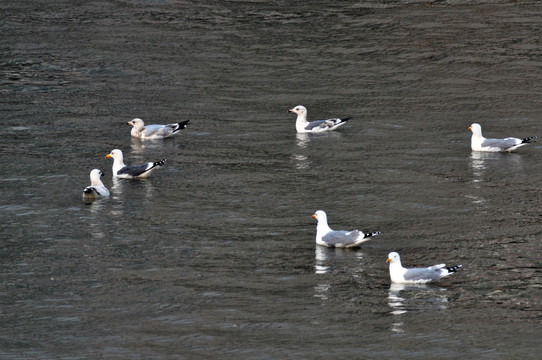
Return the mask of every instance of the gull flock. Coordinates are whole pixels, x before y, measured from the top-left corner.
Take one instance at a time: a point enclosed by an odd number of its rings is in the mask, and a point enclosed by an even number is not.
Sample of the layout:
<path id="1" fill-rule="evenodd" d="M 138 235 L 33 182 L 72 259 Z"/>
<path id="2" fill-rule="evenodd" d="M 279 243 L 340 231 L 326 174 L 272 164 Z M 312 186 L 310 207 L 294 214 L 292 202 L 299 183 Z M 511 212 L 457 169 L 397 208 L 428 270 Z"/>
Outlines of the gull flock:
<path id="1" fill-rule="evenodd" d="M 406 268 L 402 266 L 400 256 L 397 252 L 393 251 L 388 254 L 386 263 L 389 263 L 389 273 L 391 282 L 398 284 L 422 284 L 442 279 L 458 271 L 463 265 L 448 266 L 441 264 L 426 267 Z M 381 232 L 365 232 L 358 230 L 332 230 L 328 224 L 326 211 L 318 210 L 311 217 L 317 220 L 316 233 L 316 245 L 331 248 L 358 248 Z M 504 138 L 485 138 L 482 134 L 481 124 L 473 123 L 468 129 L 472 131 L 471 144 L 471 150 L 483 152 L 511 152 L 523 146 L 534 142 L 536 136 L 521 138 L 510 137 Z M 139 179 L 148 177 L 154 170 L 164 165 L 166 159 L 157 160 L 135 165 L 125 165 L 123 154 L 120 149 L 114 149 L 104 157 L 113 159 L 112 174 L 113 178 L 132 179 Z M 145 125 L 143 120 L 138 117 L 126 123 L 132 126 L 131 136 L 142 140 L 152 140 L 169 138 L 180 133 L 189 124 L 190 120 L 163 125 L 155 124 Z M 297 133 L 321 133 L 335 130 L 349 121 L 352 117 L 311 121 L 307 121 L 307 110 L 303 105 L 298 105 L 287 112 L 297 114 L 296 129 Z M 98 169 L 93 169 L 90 173 L 91 184 L 83 189 L 83 197 L 85 201 L 91 201 L 101 197 L 106 198 L 111 194 L 100 179 L 105 175 Z"/>

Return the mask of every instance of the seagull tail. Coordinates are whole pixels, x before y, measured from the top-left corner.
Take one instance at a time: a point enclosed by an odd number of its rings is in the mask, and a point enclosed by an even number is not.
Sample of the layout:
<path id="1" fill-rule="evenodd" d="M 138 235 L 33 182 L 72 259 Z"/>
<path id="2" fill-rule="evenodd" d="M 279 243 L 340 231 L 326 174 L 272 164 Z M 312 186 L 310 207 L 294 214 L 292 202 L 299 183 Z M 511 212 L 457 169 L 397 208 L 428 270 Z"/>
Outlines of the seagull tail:
<path id="1" fill-rule="evenodd" d="M 182 121 L 178 123 L 179 126 L 178 127 L 174 132 L 174 133 L 181 130 L 186 128 L 190 121 L 191 120 L 184 120 L 186 121 Z"/>
<path id="2" fill-rule="evenodd" d="M 85 187 L 83 191 L 85 195 L 86 194 L 89 195 L 95 193 L 94 188 L 90 186 L 86 186 L 88 187 Z"/>
<path id="3" fill-rule="evenodd" d="M 522 140 L 522 144 L 526 144 L 528 143 L 535 142 L 536 136 L 531 136 L 533 137 L 523 138 Z"/>
<path id="4" fill-rule="evenodd" d="M 156 167 L 157 166 L 163 166 L 165 163 L 166 159 L 165 158 L 159 161 L 155 162 L 154 161 L 152 168 Z"/>
<path id="5" fill-rule="evenodd" d="M 365 234 L 365 238 L 366 238 L 378 235 L 381 233 L 377 231 L 378 232 L 370 232 Z"/>
<path id="6" fill-rule="evenodd" d="M 462 265 L 457 265 L 455 266 L 446 268 L 448 271 L 448 273 L 452 273 L 457 271 L 458 269 L 462 267 Z"/>

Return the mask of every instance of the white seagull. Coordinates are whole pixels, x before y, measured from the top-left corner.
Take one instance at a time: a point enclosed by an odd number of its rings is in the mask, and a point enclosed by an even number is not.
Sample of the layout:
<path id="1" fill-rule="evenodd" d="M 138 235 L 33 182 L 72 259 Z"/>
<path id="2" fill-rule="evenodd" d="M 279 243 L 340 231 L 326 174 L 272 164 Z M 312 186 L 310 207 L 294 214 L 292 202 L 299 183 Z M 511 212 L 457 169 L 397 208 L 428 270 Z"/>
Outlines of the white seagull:
<path id="1" fill-rule="evenodd" d="M 90 174 L 91 185 L 84 188 L 83 192 L 83 196 L 85 199 L 89 199 L 97 197 L 97 196 L 108 197 L 110 194 L 108 190 L 104 185 L 100 179 L 100 177 L 105 175 L 98 169 L 93 169 Z"/>
<path id="2" fill-rule="evenodd" d="M 127 122 L 128 125 L 132 125 L 133 127 L 131 130 L 131 136 L 145 140 L 146 139 L 161 139 L 169 137 L 178 133 L 187 126 L 190 120 L 186 120 L 181 122 L 164 125 L 153 124 L 149 125 L 145 125 L 143 120 L 139 118 L 136 118 Z"/>
<path id="3" fill-rule="evenodd" d="M 380 234 L 380 232 L 376 232 L 364 233 L 358 230 L 347 231 L 343 230 L 339 230 L 337 231 L 333 230 L 328 226 L 326 213 L 322 210 L 318 210 L 311 216 L 319 221 L 317 222 L 316 244 L 323 246 L 330 247 L 350 248 L 359 247 L 364 242 L 368 241 L 370 237 Z"/>
<path id="4" fill-rule="evenodd" d="M 334 130 L 345 123 L 352 118 L 350 117 L 342 119 L 338 118 L 334 118 L 325 120 L 320 120 L 308 122 L 307 119 L 307 110 L 303 105 L 299 105 L 294 108 L 287 111 L 289 112 L 297 114 L 296 125 L 296 129 L 298 133 L 309 133 L 324 132 Z"/>
<path id="5" fill-rule="evenodd" d="M 473 123 L 468 129 L 472 131 L 471 144 L 471 149 L 474 151 L 499 152 L 510 152 L 520 147 L 532 142 L 536 139 L 536 136 L 521 139 L 519 138 L 510 137 L 502 139 L 488 139 L 484 137 L 483 138 L 481 126 L 477 123 Z"/>
<path id="6" fill-rule="evenodd" d="M 123 155 L 122 151 L 118 149 L 115 149 L 111 151 L 111 153 L 106 155 L 105 158 L 113 158 L 114 162 L 112 168 L 113 175 L 114 177 L 130 179 L 135 178 L 144 178 L 149 176 L 150 174 L 156 167 L 164 165 L 166 158 L 156 162 L 148 162 L 144 164 L 138 165 L 125 165 L 123 159 Z"/>
<path id="7" fill-rule="evenodd" d="M 418 284 L 427 283 L 448 276 L 463 266 L 461 265 L 457 265 L 452 267 L 448 267 L 444 264 L 435 265 L 425 268 L 411 268 L 409 269 L 402 267 L 399 254 L 396 252 L 390 252 L 386 261 L 389 265 L 389 270 L 391 281 L 394 283 L 409 284 Z"/>

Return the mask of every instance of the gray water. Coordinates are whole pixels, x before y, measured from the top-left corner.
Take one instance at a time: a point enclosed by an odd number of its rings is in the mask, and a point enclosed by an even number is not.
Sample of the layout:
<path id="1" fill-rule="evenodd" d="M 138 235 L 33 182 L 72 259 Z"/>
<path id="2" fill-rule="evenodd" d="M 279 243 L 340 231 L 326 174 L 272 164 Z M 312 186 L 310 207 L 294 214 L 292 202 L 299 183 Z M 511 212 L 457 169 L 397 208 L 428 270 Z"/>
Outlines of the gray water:
<path id="1" fill-rule="evenodd" d="M 539 358 L 542 325 L 541 186 L 540 141 L 510 154 L 471 153 L 469 124 L 480 122 L 487 137 L 542 135 L 540 117 L 542 102 L 542 5 L 537 1 L 309 1 L 121 1 L 110 2 L 66 1 L 5 1 L 1 3 L 1 70 L 0 215 L 1 224 L 0 357 L 8 359 L 169 359 L 222 358 L 518 359 Z M 405 266 L 428 266 L 436 263 L 463 264 L 463 270 L 434 285 L 391 287 L 386 260 L 389 251 L 399 251 Z M 314 210 L 326 210 L 331 228 L 382 232 L 358 250 L 316 248 Z M 191 119 L 191 125 L 178 137 L 149 143 L 131 139 L 127 122 L 136 116 L 155 124 Z M 142 181 L 111 180 L 111 161 L 103 157 L 114 148 L 123 149 L 128 165 L 167 158 L 167 164 Z M 296 136 L 293 116 L 286 111 L 299 103 L 308 107 L 309 119 L 352 116 L 353 120 L 332 134 Z M 112 197 L 86 204 L 80 197 L 93 167 L 103 170 Z"/>

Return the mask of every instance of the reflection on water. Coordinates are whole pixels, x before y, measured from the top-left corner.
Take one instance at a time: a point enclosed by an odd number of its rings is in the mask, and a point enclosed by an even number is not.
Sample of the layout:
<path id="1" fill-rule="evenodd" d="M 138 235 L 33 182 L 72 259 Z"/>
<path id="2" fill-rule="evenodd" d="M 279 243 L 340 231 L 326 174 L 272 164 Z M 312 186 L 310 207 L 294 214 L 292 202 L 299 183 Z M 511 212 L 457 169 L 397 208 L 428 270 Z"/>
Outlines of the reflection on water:
<path id="1" fill-rule="evenodd" d="M 305 133 L 297 133 L 296 136 L 297 142 L 297 146 L 304 149 L 305 148 L 307 148 L 309 144 L 310 138 L 309 134 Z"/>
<path id="2" fill-rule="evenodd" d="M 359 273 L 363 272 L 364 260 L 364 256 L 362 252 L 358 250 L 337 248 L 329 248 L 321 246 L 315 246 L 315 263 L 314 268 L 315 274 L 320 275 L 336 273 L 343 273 L 346 271 L 352 274 L 353 277 L 358 277 Z M 328 281 L 329 277 L 323 277 L 322 279 L 327 281 L 317 283 L 314 287 L 314 296 L 323 300 L 327 300 L 329 291 L 333 287 Z M 357 264 L 357 266 L 353 266 L 353 264 Z"/>
<path id="3" fill-rule="evenodd" d="M 142 154 L 144 149 L 145 149 L 145 144 L 143 140 L 136 138 L 132 137 L 131 140 L 131 149 L 134 154 Z"/>
<path id="4" fill-rule="evenodd" d="M 112 215 L 117 216 L 123 216 L 126 198 L 129 197 L 137 200 L 141 204 L 141 200 L 149 201 L 153 201 L 153 197 L 155 189 L 151 179 L 121 179 L 113 177 L 110 191 L 111 195 L 110 197 L 113 202 L 111 212 Z"/>
<path id="5" fill-rule="evenodd" d="M 487 153 L 476 151 L 472 151 L 470 158 L 470 166 L 472 170 L 473 182 L 479 182 L 483 181 L 483 175 L 486 168 L 485 160 L 486 160 L 488 156 L 495 155 L 494 153 Z"/>
<path id="6" fill-rule="evenodd" d="M 522 154 L 512 153 L 502 153 L 488 152 L 472 151 L 470 158 L 470 166 L 472 171 L 473 181 L 474 183 L 478 183 L 488 181 L 493 177 L 511 177 L 514 173 L 523 171 Z"/>
<path id="7" fill-rule="evenodd" d="M 315 246 L 315 264 L 314 268 L 316 274 L 323 274 L 330 273 L 334 266 L 340 265 L 341 261 L 349 261 L 351 267 L 350 259 L 355 258 L 361 267 L 352 269 L 357 272 L 362 271 L 364 253 L 356 249 L 329 248 L 322 246 Z"/>
<path id="8" fill-rule="evenodd" d="M 175 141 L 179 140 L 174 137 L 166 139 L 162 139 L 142 140 L 137 138 L 131 137 L 131 145 L 130 147 L 132 151 L 131 154 L 140 155 L 146 155 L 145 150 L 151 150 L 149 153 L 155 154 L 151 156 L 156 156 L 160 157 L 163 152 L 165 147 L 167 148 L 169 144 L 175 145 Z M 156 161 L 152 159 L 142 160 L 145 161 Z"/>
<path id="9" fill-rule="evenodd" d="M 111 198 L 116 200 L 120 199 L 123 192 L 125 182 L 121 179 L 114 177 L 112 177 L 112 185 L 110 190 Z"/>
<path id="10" fill-rule="evenodd" d="M 330 250 L 321 246 L 316 246 L 315 253 L 315 273 L 318 274 L 325 274 L 330 272 L 330 267 L 326 264 L 328 257 L 328 251 Z"/>
<path id="11" fill-rule="evenodd" d="M 86 205 L 90 207 L 90 212 L 96 214 L 96 213 L 100 213 L 103 209 L 104 208 L 104 204 L 108 201 L 108 198 L 98 198 L 94 199 L 87 199 L 84 201 Z"/>
<path id="12" fill-rule="evenodd" d="M 446 309 L 448 300 L 446 293 L 447 289 L 425 284 L 408 284 L 410 285 L 391 283 L 388 295 L 388 304 L 392 309 L 391 314 L 395 316 L 392 321 L 391 328 L 392 332 L 400 333 L 404 332 L 403 326 L 403 322 L 400 316 L 409 312 L 417 311 L 438 310 Z M 401 291 L 405 294 L 400 295 Z"/>
<path id="13" fill-rule="evenodd" d="M 522 155 L 515 153 L 504 153 L 486 152 L 472 151 L 469 162 L 472 173 L 472 180 L 474 193 L 465 195 L 467 198 L 471 199 L 472 203 L 478 205 L 486 203 L 488 199 L 484 198 L 481 194 L 485 184 L 494 183 L 497 181 L 512 179 L 514 174 L 523 173 L 524 169 Z"/>
<path id="14" fill-rule="evenodd" d="M 317 284 L 314 289 L 315 289 L 315 293 L 314 297 L 320 298 L 322 300 L 326 300 L 328 299 L 328 295 L 327 294 L 331 287 L 331 285 L 327 283 L 320 283 L 322 284 Z"/>
<path id="15" fill-rule="evenodd" d="M 299 152 L 293 152 L 291 156 L 295 165 L 298 170 L 307 170 L 310 166 L 310 162 L 307 155 L 303 152 L 309 151 L 308 147 L 310 140 L 310 136 L 305 133 L 298 133 L 296 136 L 297 141 L 296 142 L 298 147 Z"/>
<path id="16" fill-rule="evenodd" d="M 302 154 L 293 154 L 292 157 L 297 169 L 300 170 L 305 170 L 309 168 L 310 166 L 310 161 L 309 161 L 307 156 Z"/>

